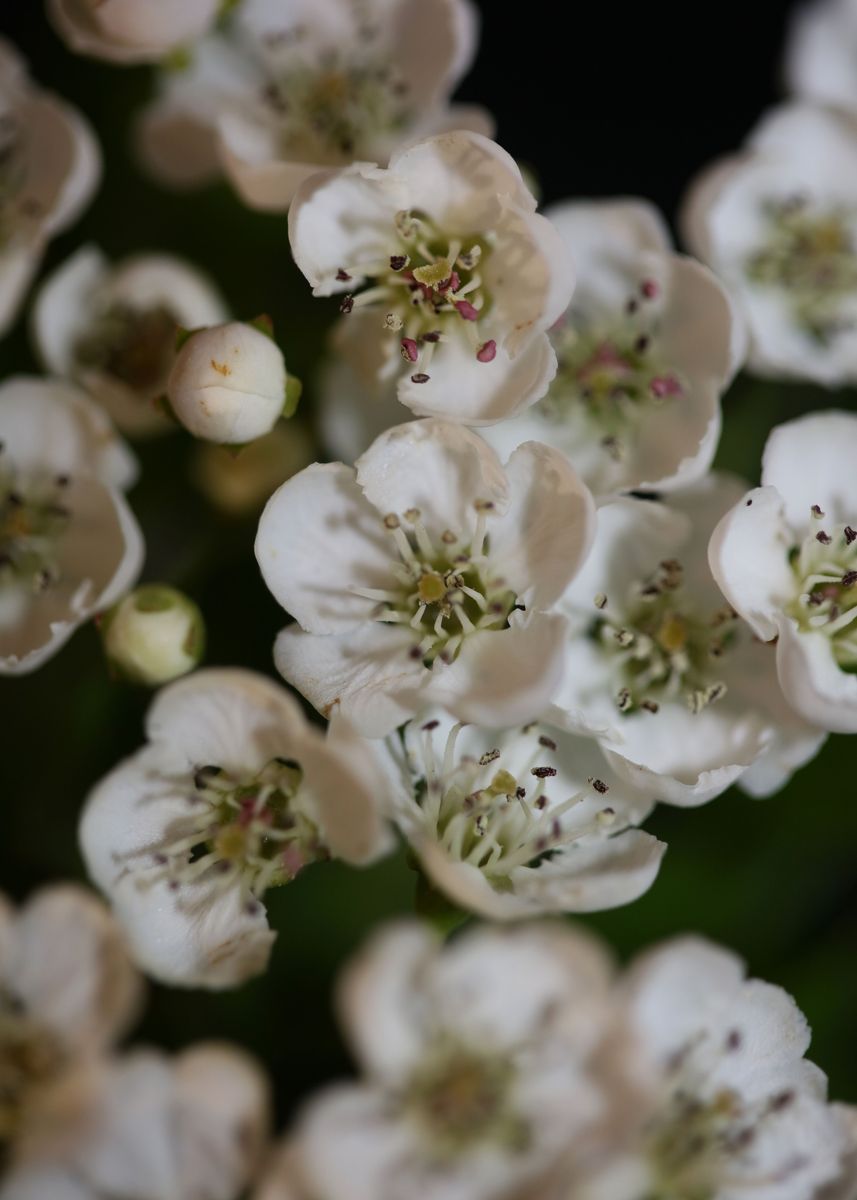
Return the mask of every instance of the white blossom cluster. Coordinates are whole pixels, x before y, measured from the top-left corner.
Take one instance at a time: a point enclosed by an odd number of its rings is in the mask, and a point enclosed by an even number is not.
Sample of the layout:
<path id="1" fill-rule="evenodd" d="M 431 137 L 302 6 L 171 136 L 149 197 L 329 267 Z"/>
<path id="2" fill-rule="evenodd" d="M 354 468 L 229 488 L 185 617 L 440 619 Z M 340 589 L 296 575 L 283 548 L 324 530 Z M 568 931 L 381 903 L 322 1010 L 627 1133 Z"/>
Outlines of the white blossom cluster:
<path id="1" fill-rule="evenodd" d="M 709 166 L 687 191 L 680 254 L 660 213 L 644 198 L 569 199 L 541 211 L 529 181 L 493 135 L 490 114 L 449 100 L 478 47 L 478 19 L 470 0 L 46 0 L 50 20 L 71 51 L 119 64 L 156 63 L 156 97 L 137 120 L 136 149 L 159 181 L 182 191 L 224 173 L 246 206 L 287 216 L 292 258 L 314 293 L 339 307 L 316 384 L 321 433 L 336 461 L 319 461 L 291 421 L 300 390 L 266 317 L 237 321 L 209 275 L 170 254 L 140 253 L 116 263 L 85 244 L 38 284 L 31 308 L 31 341 L 46 374 L 0 382 L 0 675 L 37 670 L 94 617 L 113 674 L 158 690 L 145 717 L 145 743 L 92 786 L 80 812 L 79 850 L 105 905 L 72 884 L 49 887 L 0 919 L 0 1200 L 593 1200 L 856 1200 L 857 1116 L 827 1100 L 825 1075 L 808 1060 L 809 1024 L 784 990 L 748 977 L 737 956 L 696 936 L 675 937 L 619 970 L 602 944 L 560 918 L 628 905 L 655 886 L 666 843 L 642 827 L 658 805 L 695 808 L 737 786 L 751 797 L 773 796 L 836 733 L 857 733 L 857 414 L 824 407 L 770 429 L 757 486 L 713 467 L 722 431 L 721 399 L 738 373 L 838 386 L 857 383 L 857 4 L 819 0 L 796 18 L 786 61 L 792 99 L 762 119 L 739 154 Z M 276 936 L 268 894 L 334 858 L 364 869 L 404 847 L 418 877 L 419 916 L 381 928 L 343 972 L 337 996 L 343 1028 L 364 1076 L 311 1097 L 272 1152 L 267 1084 L 261 1067 L 227 1044 L 199 1044 L 176 1055 L 115 1049 L 140 1000 L 138 970 L 171 987 L 227 990 L 266 972 Z M 263 583 L 290 619 L 275 638 L 272 663 L 289 688 L 241 665 L 203 667 L 204 613 L 170 584 L 145 582 L 143 532 L 126 498 L 139 466 L 120 434 L 157 446 L 176 425 L 198 440 L 197 483 L 224 511 L 260 510 L 254 549 Z M 16 319 L 50 238 L 76 219 L 99 183 L 100 151 L 85 118 L 32 81 L 16 50 L 0 44 L 0 333 Z"/>

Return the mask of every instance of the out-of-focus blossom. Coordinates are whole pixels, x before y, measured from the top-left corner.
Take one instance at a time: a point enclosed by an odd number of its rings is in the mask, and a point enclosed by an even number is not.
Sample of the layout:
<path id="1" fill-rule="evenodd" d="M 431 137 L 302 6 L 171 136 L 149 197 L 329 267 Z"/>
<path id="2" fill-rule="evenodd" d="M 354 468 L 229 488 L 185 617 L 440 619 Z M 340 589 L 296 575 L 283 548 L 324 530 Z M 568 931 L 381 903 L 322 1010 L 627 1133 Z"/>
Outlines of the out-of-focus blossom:
<path id="1" fill-rule="evenodd" d="M 806 105 L 790 104 L 770 112 L 754 130 L 743 153 L 714 163 L 694 182 L 685 204 L 683 220 L 686 237 L 694 252 L 711 266 L 725 284 L 744 319 L 749 337 L 749 366 L 756 373 L 770 377 L 808 379 L 831 387 L 857 380 L 857 211 L 853 202 L 857 184 L 857 126 L 849 117 Z"/>
<path id="2" fill-rule="evenodd" d="M 111 606 L 136 581 L 144 554 L 141 532 L 120 488 L 130 485 L 136 466 L 125 446 L 117 439 L 104 413 L 71 384 L 16 376 L 0 386 L 0 668 L 0 675 L 31 672 L 59 649 L 79 625 L 94 614 Z"/>
<path id="3" fill-rule="evenodd" d="M 580 1163 L 568 1158 L 572 1185 L 555 1193 L 557 1200 L 645 1200 L 652 1196 L 705 1196 L 715 1200 L 811 1200 L 841 1173 L 845 1139 L 836 1110 L 825 1102 L 826 1078 L 804 1055 L 811 1039 L 808 1024 L 792 998 L 779 987 L 744 977 L 744 965 L 732 953 L 692 937 L 659 946 L 633 963 L 620 991 L 617 1020 L 607 1039 L 607 1076 L 612 1079 L 615 1123 L 605 1139 L 599 1167 L 581 1180 Z"/>
<path id="4" fill-rule="evenodd" d="M 194 669 L 202 657 L 205 638 L 204 620 L 198 606 L 184 594 L 167 585 L 145 584 L 127 595 L 105 615 L 101 623 L 101 631 L 105 652 L 114 671 L 129 681 L 150 686 L 160 686 Z"/>
<path id="5" fill-rule="evenodd" d="M 665 491 L 694 482 L 708 471 L 717 445 L 721 426 L 720 397 L 733 375 L 738 348 L 730 302 L 722 286 L 704 266 L 671 252 L 669 236 L 659 213 L 643 200 L 567 202 L 546 211 L 573 256 L 577 279 L 571 306 L 550 332 L 559 367 L 546 397 L 516 419 L 487 428 L 483 436 L 503 455 L 525 440 L 539 440 L 564 452 L 596 495 L 636 489 Z"/>
<path id="6" fill-rule="evenodd" d="M 742 480 L 717 474 L 675 495 L 669 506 L 653 501 L 620 497 L 598 509 L 598 531 L 591 555 L 557 607 L 569 617 L 571 631 L 565 677 L 555 701 L 554 720 L 597 736 L 615 772 L 661 801 L 695 806 L 716 796 L 737 780 L 754 795 L 767 795 L 785 784 L 792 771 L 817 752 L 824 735 L 804 722 L 784 701 L 777 680 L 774 652 L 754 639 L 752 629 L 738 618 L 718 589 L 707 562 L 707 546 L 716 522 L 746 491 Z"/>
<path id="7" fill-rule="evenodd" d="M 40 263 L 45 248 L 52 237 L 72 224 L 89 202 L 100 180 L 101 168 L 100 151 L 90 127 L 79 112 L 55 96 L 36 87 L 28 78 L 25 64 L 11 44 L 0 38 L 0 336 L 11 326 Z"/>
<path id="8" fill-rule="evenodd" d="M 243 0 L 223 30 L 198 46 L 186 61 L 162 73 L 160 97 L 144 115 L 138 132 L 144 160 L 165 183 L 183 186 L 203 182 L 223 168 L 245 203 L 257 209 L 285 212 L 298 186 L 315 172 L 365 160 L 385 164 L 399 146 L 444 129 L 466 128 L 490 135 L 494 123 L 482 108 L 448 105 L 448 96 L 471 63 L 479 29 L 474 6 L 466 0 Z"/>
<path id="9" fill-rule="evenodd" d="M 556 358 L 546 331 L 568 307 L 574 274 L 564 242 L 550 222 L 535 212 L 536 203 L 513 160 L 496 144 L 478 134 L 456 131 L 427 138 L 393 156 L 387 169 L 360 162 L 342 171 L 319 174 L 300 187 L 289 213 L 291 252 L 318 297 L 343 294 L 340 307 L 346 321 L 362 310 L 373 314 L 378 349 L 369 349 L 380 365 L 379 378 L 397 378 L 399 400 L 417 414 L 438 416 L 479 426 L 513 416 L 544 395 L 556 369 Z"/>
<path id="10" fill-rule="evenodd" d="M 215 22 L 222 0 L 47 0 L 47 12 L 57 31 L 72 51 L 92 57 L 125 64 L 155 62 L 202 37 Z"/>
<path id="11" fill-rule="evenodd" d="M 551 912 L 590 911 L 614 907 L 636 899 L 655 881 L 665 844 L 633 827 L 647 817 L 653 802 L 639 795 L 611 769 L 594 739 L 579 737 L 540 724 L 500 731 L 458 724 L 439 713 L 408 723 L 400 740 L 398 733 L 388 738 L 387 749 L 398 769 L 401 785 L 394 811 L 396 822 L 412 847 L 432 884 L 458 905 L 494 919 L 512 919 Z"/>
<path id="12" fill-rule="evenodd" d="M 275 597 L 299 622 L 280 633 L 274 655 L 281 673 L 326 715 L 337 708 L 367 737 L 383 736 L 427 703 L 441 703 L 461 719 L 495 725 L 522 722 L 539 715 L 555 691 L 563 669 L 564 619 L 549 612 L 586 557 L 594 529 L 593 499 L 562 455 L 532 442 L 518 448 L 505 467 L 482 439 L 460 425 L 429 419 L 398 426 L 381 436 L 352 468 L 339 464 L 314 464 L 283 485 L 270 500 L 260 521 L 255 550 L 265 580 Z"/>
<path id="13" fill-rule="evenodd" d="M 86 246 L 77 251 L 42 284 L 33 307 L 33 338 L 45 368 L 54 374 L 78 380 L 109 413 L 119 428 L 133 437 L 174 428 L 154 403 L 164 395 L 179 328 L 190 329 L 219 322 L 227 317 L 225 306 L 210 280 L 186 262 L 166 255 L 139 255 L 111 266 L 96 246 Z"/>
<path id="14" fill-rule="evenodd" d="M 0 1200 L 115 1200 L 119 1197 L 132 1197 L 136 1200 L 238 1200 L 259 1168 L 269 1126 L 268 1085 L 258 1065 L 243 1052 L 221 1043 L 198 1043 L 173 1058 L 152 1050 L 139 1050 L 105 1063 L 96 1089 L 90 1094 L 89 1121 L 75 1152 L 56 1153 L 46 1160 L 22 1165 L 0 1190 Z"/>
<path id="15" fill-rule="evenodd" d="M 197 447 L 192 466 L 192 475 L 195 483 L 213 505 L 229 515 L 236 516 L 257 512 L 281 483 L 312 462 L 315 454 L 313 441 L 307 430 L 296 420 L 278 423 L 270 433 L 249 443 L 238 451 L 210 443 L 202 443 Z"/>
<path id="16" fill-rule="evenodd" d="M 261 900 L 267 889 L 289 883 L 307 865 L 333 856 L 364 864 L 387 847 L 383 818 L 386 782 L 367 745 L 341 721 L 333 721 L 326 737 L 307 723 L 295 701 L 281 687 L 250 671 L 203 670 L 168 686 L 156 697 L 147 717 L 148 744 L 105 777 L 90 794 L 81 820 L 81 845 L 91 876 L 110 899 L 137 962 L 154 977 L 172 984 L 216 988 L 232 986 L 264 970 L 274 938 Z"/>
<path id="17" fill-rule="evenodd" d="M 194 436 L 220 444 L 242 445 L 270 433 L 287 405 L 287 374 L 283 354 L 268 333 L 243 322 L 231 322 L 191 332 L 177 354 L 168 378 L 167 395 L 174 415 Z"/>
<path id="18" fill-rule="evenodd" d="M 857 53 L 857 4 L 852 0 L 804 0 L 794 13 L 785 53 L 785 75 L 789 90 L 802 99 L 843 109 L 857 113 L 857 81 L 854 70 L 854 60 Z"/>
<path id="19" fill-rule="evenodd" d="M 0 895 L 0 1163 L 6 1170 L 41 1164 L 56 1156 L 74 1155 L 93 1122 L 92 1108 L 106 1065 L 106 1052 L 135 1016 L 141 983 L 129 959 L 120 931 L 104 906 L 92 895 L 73 885 L 57 885 L 34 894 L 18 912 Z"/>
<path id="20" fill-rule="evenodd" d="M 609 1015 L 609 964 L 597 946 L 564 926 L 470 931 L 443 948 L 429 929 L 405 922 L 382 931 L 346 970 L 339 997 L 343 1022 L 366 1081 L 332 1087 L 309 1106 L 297 1128 L 295 1151 L 308 1195 L 326 1200 L 390 1200 L 419 1196 L 429 1200 L 484 1200 L 509 1197 L 585 1137 L 602 1110 L 603 1098 L 587 1062 Z"/>
<path id="21" fill-rule="evenodd" d="M 735 504 L 714 531 L 710 548 L 711 569 L 729 601 L 764 642 L 776 639 L 776 662 L 783 693 L 791 706 L 818 727 L 837 732 L 857 732 L 857 533 L 851 524 L 857 525 L 857 415 L 831 411 L 807 415 L 777 427 L 770 435 L 764 452 L 761 487 L 735 498 Z"/>

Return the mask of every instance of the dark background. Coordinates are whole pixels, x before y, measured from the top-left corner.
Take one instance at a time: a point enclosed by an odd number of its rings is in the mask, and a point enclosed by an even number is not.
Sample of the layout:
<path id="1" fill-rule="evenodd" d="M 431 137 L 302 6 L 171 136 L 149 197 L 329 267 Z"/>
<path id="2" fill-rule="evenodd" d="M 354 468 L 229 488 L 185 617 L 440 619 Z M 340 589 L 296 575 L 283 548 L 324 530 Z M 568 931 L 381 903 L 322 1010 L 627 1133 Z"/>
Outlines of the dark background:
<path id="1" fill-rule="evenodd" d="M 675 8 L 662 5 L 532 0 L 526 5 L 485 1 L 482 54 L 459 95 L 486 104 L 497 116 L 499 141 L 536 171 L 547 201 L 575 195 L 641 194 L 659 203 L 671 219 L 686 183 L 711 158 L 735 148 L 763 109 L 780 97 L 778 66 L 789 5 L 731 2 Z M 857 954 L 857 818 L 852 741 L 839 737 L 776 798 L 753 802 L 734 790 L 698 811 L 659 810 L 648 827 L 671 844 L 660 878 L 646 897 L 626 909 L 587 919 L 622 956 L 680 930 L 699 930 L 745 954 L 752 971 L 791 990 L 815 1027 L 813 1057 L 829 1073 L 833 1096 L 857 1103 Z M 126 144 L 130 117 L 150 91 L 150 73 L 75 59 L 48 30 L 35 0 L 1 0 L 0 27 L 28 56 L 35 79 L 71 99 L 89 115 L 103 144 L 106 170 L 101 192 L 81 222 L 52 245 L 45 266 L 54 266 L 85 240 L 95 241 L 113 257 L 145 249 L 171 250 L 202 264 L 217 280 L 238 316 L 270 312 L 291 370 L 309 382 L 303 410 L 312 418 L 312 371 L 332 309 L 310 295 L 289 259 L 285 219 L 247 213 L 224 185 L 176 197 L 160 190 L 139 175 Z M 272 924 L 280 933 L 269 975 L 222 996 L 154 988 L 139 1036 L 171 1047 L 209 1036 L 232 1038 L 258 1052 L 275 1076 L 283 1115 L 312 1087 L 349 1067 L 330 1014 L 329 995 L 337 965 L 379 919 L 412 909 L 414 879 L 400 855 L 365 873 L 321 865 L 267 898 Z M 121 757 L 139 745 L 147 695 L 108 680 L 93 629 L 85 629 L 45 668 L 25 679 L 0 681 L 0 886 L 18 897 L 47 880 L 83 876 L 75 845 L 75 822 L 87 789 Z M 250 666 L 271 673 L 270 646 L 283 617 L 260 582 L 252 553 L 254 519 L 225 521 L 187 483 L 188 442 L 177 434 L 139 447 L 144 473 L 131 498 L 148 538 L 146 579 L 170 581 L 193 595 L 205 611 L 210 633 L 209 663 Z M 854 406 L 854 395 L 740 381 L 725 400 L 726 426 L 719 462 L 755 480 L 764 437 L 772 424 L 815 406 Z M 23 319 L 0 347 L 0 376 L 34 368 Z"/>

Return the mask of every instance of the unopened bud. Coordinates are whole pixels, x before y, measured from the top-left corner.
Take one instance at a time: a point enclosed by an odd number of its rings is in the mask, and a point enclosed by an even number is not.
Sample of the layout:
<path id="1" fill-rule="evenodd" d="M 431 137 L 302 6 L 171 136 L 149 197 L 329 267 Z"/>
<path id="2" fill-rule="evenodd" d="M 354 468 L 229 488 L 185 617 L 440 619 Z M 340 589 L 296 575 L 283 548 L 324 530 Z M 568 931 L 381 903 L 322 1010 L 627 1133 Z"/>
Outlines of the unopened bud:
<path id="1" fill-rule="evenodd" d="M 198 665 L 204 649 L 205 631 L 203 618 L 198 606 L 181 592 L 167 585 L 152 584 L 141 586 L 126 596 L 106 614 L 100 626 L 106 654 L 112 666 L 120 676 L 132 682 L 154 687 L 164 684 L 188 672 Z"/>
<path id="2" fill-rule="evenodd" d="M 191 332 L 179 350 L 168 381 L 167 395 L 175 417 L 195 436 L 221 444 L 241 445 L 269 433 L 283 412 L 287 397 L 287 375 L 283 355 L 270 336 L 249 324 L 232 322 Z"/>

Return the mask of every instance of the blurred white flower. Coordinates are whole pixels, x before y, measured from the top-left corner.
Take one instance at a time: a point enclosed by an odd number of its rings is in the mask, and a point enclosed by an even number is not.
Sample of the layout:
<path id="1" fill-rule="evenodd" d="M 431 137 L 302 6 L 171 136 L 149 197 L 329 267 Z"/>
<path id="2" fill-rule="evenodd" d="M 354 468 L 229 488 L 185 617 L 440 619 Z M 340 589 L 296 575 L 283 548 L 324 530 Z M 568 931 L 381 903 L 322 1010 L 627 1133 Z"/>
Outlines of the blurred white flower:
<path id="1" fill-rule="evenodd" d="M 160 686 L 194 669 L 202 657 L 205 638 L 204 619 L 197 605 L 177 589 L 161 584 L 146 584 L 129 593 L 104 615 L 100 626 L 105 652 L 112 667 L 122 678 L 149 686 Z"/>
<path id="2" fill-rule="evenodd" d="M 683 220 L 686 238 L 694 252 L 711 266 L 727 287 L 746 323 L 750 343 L 748 361 L 753 372 L 774 378 L 807 379 L 830 386 L 857 381 L 857 160 L 857 126 L 848 117 L 806 105 L 790 104 L 771 111 L 757 126 L 743 152 L 712 164 L 693 184 L 685 202 Z"/>
<path id="3" fill-rule="evenodd" d="M 59 649 L 79 625 L 94 614 L 111 606 L 134 582 L 142 565 L 144 551 L 140 529 L 120 489 L 131 484 L 136 468 L 127 448 L 117 439 L 104 413 L 71 384 L 20 376 L 0 384 L 0 675 L 32 672 Z"/>
<path id="4" fill-rule="evenodd" d="M 50 239 L 73 223 L 90 201 L 102 175 L 100 152 L 91 128 L 78 111 L 55 96 L 36 87 L 27 76 L 26 65 L 11 44 L 0 37 L 0 335 L 13 323 Z"/>
<path id="5" fill-rule="evenodd" d="M 105 1054 L 136 1014 L 141 982 L 130 961 L 118 927 L 99 900 L 74 885 L 58 885 L 36 892 L 18 912 L 0 895 L 0 1162 L 6 1170 L 44 1162 L 55 1156 L 73 1154 L 92 1123 L 92 1107 L 107 1060 Z"/>
<path id="6" fill-rule="evenodd" d="M 720 396 L 731 379 L 739 352 L 730 302 L 719 281 L 702 265 L 672 252 L 668 233 L 659 213 L 644 200 L 566 202 L 546 211 L 571 252 L 577 278 L 570 308 L 550 332 L 559 368 L 546 396 L 517 419 L 486 428 L 484 435 L 499 453 L 507 454 L 523 440 L 539 440 L 564 452 L 596 495 L 629 490 L 671 490 L 702 477 L 710 466 L 721 431 Z"/>
<path id="7" fill-rule="evenodd" d="M 195 48 L 188 62 L 162 74 L 160 97 L 142 117 L 139 142 L 146 162 L 165 183 L 186 187 L 202 182 L 223 168 L 245 203 L 261 210 L 285 212 L 299 184 L 317 171 L 361 161 L 387 162 L 396 147 L 444 129 L 469 128 L 490 135 L 494 124 L 483 108 L 447 104 L 449 95 L 471 63 L 478 41 L 477 9 L 466 0 L 242 0 L 224 29 Z"/>
<path id="8" fill-rule="evenodd" d="M 854 61 L 857 54 L 857 3 L 851 0 L 805 0 L 793 13 L 785 55 L 785 73 L 788 89 L 802 99 L 851 111 L 857 111 L 857 78 L 854 71 Z"/>
<path id="9" fill-rule="evenodd" d="M 574 276 L 564 242 L 549 221 L 535 212 L 536 203 L 513 160 L 499 146 L 479 134 L 457 131 L 430 137 L 394 155 L 387 170 L 365 163 L 317 176 L 300 187 L 289 213 L 291 252 L 318 297 L 345 293 L 340 306 L 346 320 L 365 307 L 374 315 L 380 378 L 398 378 L 398 398 L 417 414 L 439 416 L 476 425 L 493 423 L 516 414 L 543 395 L 556 370 L 556 359 L 546 331 L 569 306 Z"/>
<path id="10" fill-rule="evenodd" d="M 222 0 L 47 0 L 47 12 L 57 32 L 72 51 L 92 57 L 125 64 L 155 62 L 203 36 L 215 22 Z"/>
<path id="11" fill-rule="evenodd" d="M 214 506 L 232 516 L 257 513 L 280 484 L 313 461 L 315 452 L 313 440 L 306 428 L 296 419 L 277 423 L 271 432 L 242 447 L 238 453 L 231 447 L 201 442 L 196 446 L 192 469 L 193 481 Z"/>
<path id="12" fill-rule="evenodd" d="M 55 1154 L 51 1160 L 23 1165 L 0 1189 L 0 1200 L 109 1200 L 133 1196 L 135 1200 L 239 1200 L 259 1166 L 268 1131 L 269 1103 L 267 1082 L 257 1064 L 244 1053 L 223 1043 L 197 1043 L 172 1059 L 154 1050 L 138 1050 L 106 1063 L 90 1099 L 89 1122 L 76 1153 Z"/>
<path id="13" fill-rule="evenodd" d="M 645 1200 L 652 1196 L 704 1196 L 716 1200 L 811 1200 L 840 1173 L 844 1139 L 836 1111 L 825 1103 L 826 1080 L 822 1072 L 803 1057 L 811 1041 L 808 1023 L 790 996 L 777 986 L 745 978 L 743 964 L 730 952 L 696 938 L 671 941 L 642 956 L 631 967 L 620 992 L 617 1023 L 607 1038 L 609 1070 L 624 1132 L 613 1131 L 600 1169 L 557 1196 L 586 1200 Z"/>
<path id="14" fill-rule="evenodd" d="M 539 715 L 555 690 L 563 669 L 564 619 L 549 612 L 586 557 L 595 524 L 593 500 L 563 456 L 533 442 L 519 448 L 504 467 L 483 440 L 462 426 L 431 419 L 403 424 L 382 435 L 352 468 L 339 464 L 313 464 L 284 484 L 271 498 L 260 521 L 255 550 L 267 586 L 298 623 L 280 633 L 274 655 L 280 672 L 325 715 L 337 708 L 367 737 L 383 736 L 427 703 L 441 703 L 461 719 L 494 724 L 520 723 Z"/>
<path id="15" fill-rule="evenodd" d="M 620 497 L 598 509 L 598 531 L 591 555 L 557 607 L 569 617 L 570 630 L 565 677 L 556 697 L 553 721 L 598 737 L 609 762 L 618 774 L 657 799 L 679 805 L 698 805 L 712 798 L 737 781 L 754 795 L 766 795 L 784 785 L 793 770 L 817 752 L 825 735 L 808 725 L 785 703 L 778 684 L 773 650 L 758 643 L 719 592 L 706 559 L 708 543 L 716 522 L 745 491 L 744 483 L 719 473 L 675 495 L 670 504 Z"/>
<path id="16" fill-rule="evenodd" d="M 494 919 L 511 919 L 551 912 L 592 911 L 614 907 L 637 899 L 654 881 L 666 846 L 653 837 L 630 827 L 641 822 L 652 809 L 652 801 L 639 795 L 611 769 L 595 741 L 541 725 L 499 731 L 457 724 L 440 712 L 406 725 L 402 737 L 391 735 L 386 745 L 401 779 L 394 809 L 395 820 L 415 852 L 431 883 L 458 905 Z"/>
<path id="17" fill-rule="evenodd" d="M 775 428 L 767 440 L 762 467 L 762 486 L 741 496 L 713 533 L 710 549 L 711 570 L 730 602 L 763 641 L 776 640 L 777 669 L 785 698 L 798 713 L 820 728 L 836 732 L 857 733 L 857 531 L 857 477 L 854 469 L 857 453 L 857 416 L 842 411 L 809 414 Z"/>
<path id="18" fill-rule="evenodd" d="M 91 876 L 110 899 L 137 962 L 154 977 L 175 985 L 220 988 L 234 985 L 265 969 L 273 940 L 261 899 L 267 889 L 289 883 L 308 864 L 335 856 L 353 863 L 366 863 L 387 848 L 383 820 L 386 782 L 367 745 L 341 721 L 332 722 L 326 738 L 306 721 L 294 699 L 278 685 L 247 670 L 202 670 L 165 688 L 154 701 L 147 718 L 148 745 L 115 768 L 90 794 L 81 820 L 80 843 Z"/>
<path id="19" fill-rule="evenodd" d="M 588 1068 L 588 1059 L 609 1015 L 609 965 L 598 946 L 564 926 L 469 931 L 442 948 L 434 934 L 416 923 L 400 923 L 380 932 L 345 972 L 339 997 L 341 1016 L 354 1051 L 366 1074 L 365 1082 L 334 1086 L 313 1101 L 298 1125 L 295 1147 L 308 1194 L 330 1200 L 483 1200 L 505 1198 L 550 1166 L 563 1150 L 585 1136 L 602 1109 L 602 1096 Z"/>
<path id="20" fill-rule="evenodd" d="M 220 444 L 241 445 L 270 433 L 286 406 L 286 365 L 281 351 L 269 334 L 247 323 L 232 322 L 190 332 L 177 354 L 167 382 L 167 395 L 175 416 L 194 436 Z"/>
<path id="21" fill-rule="evenodd" d="M 78 380 L 107 411 L 121 430 L 134 437 L 165 431 L 175 427 L 154 404 L 165 392 L 179 328 L 190 329 L 226 320 L 227 314 L 223 301 L 209 279 L 186 262 L 168 255 L 138 255 L 111 266 L 96 246 L 83 246 L 44 281 L 37 294 L 31 319 L 35 347 L 46 369 L 56 375 Z"/>

